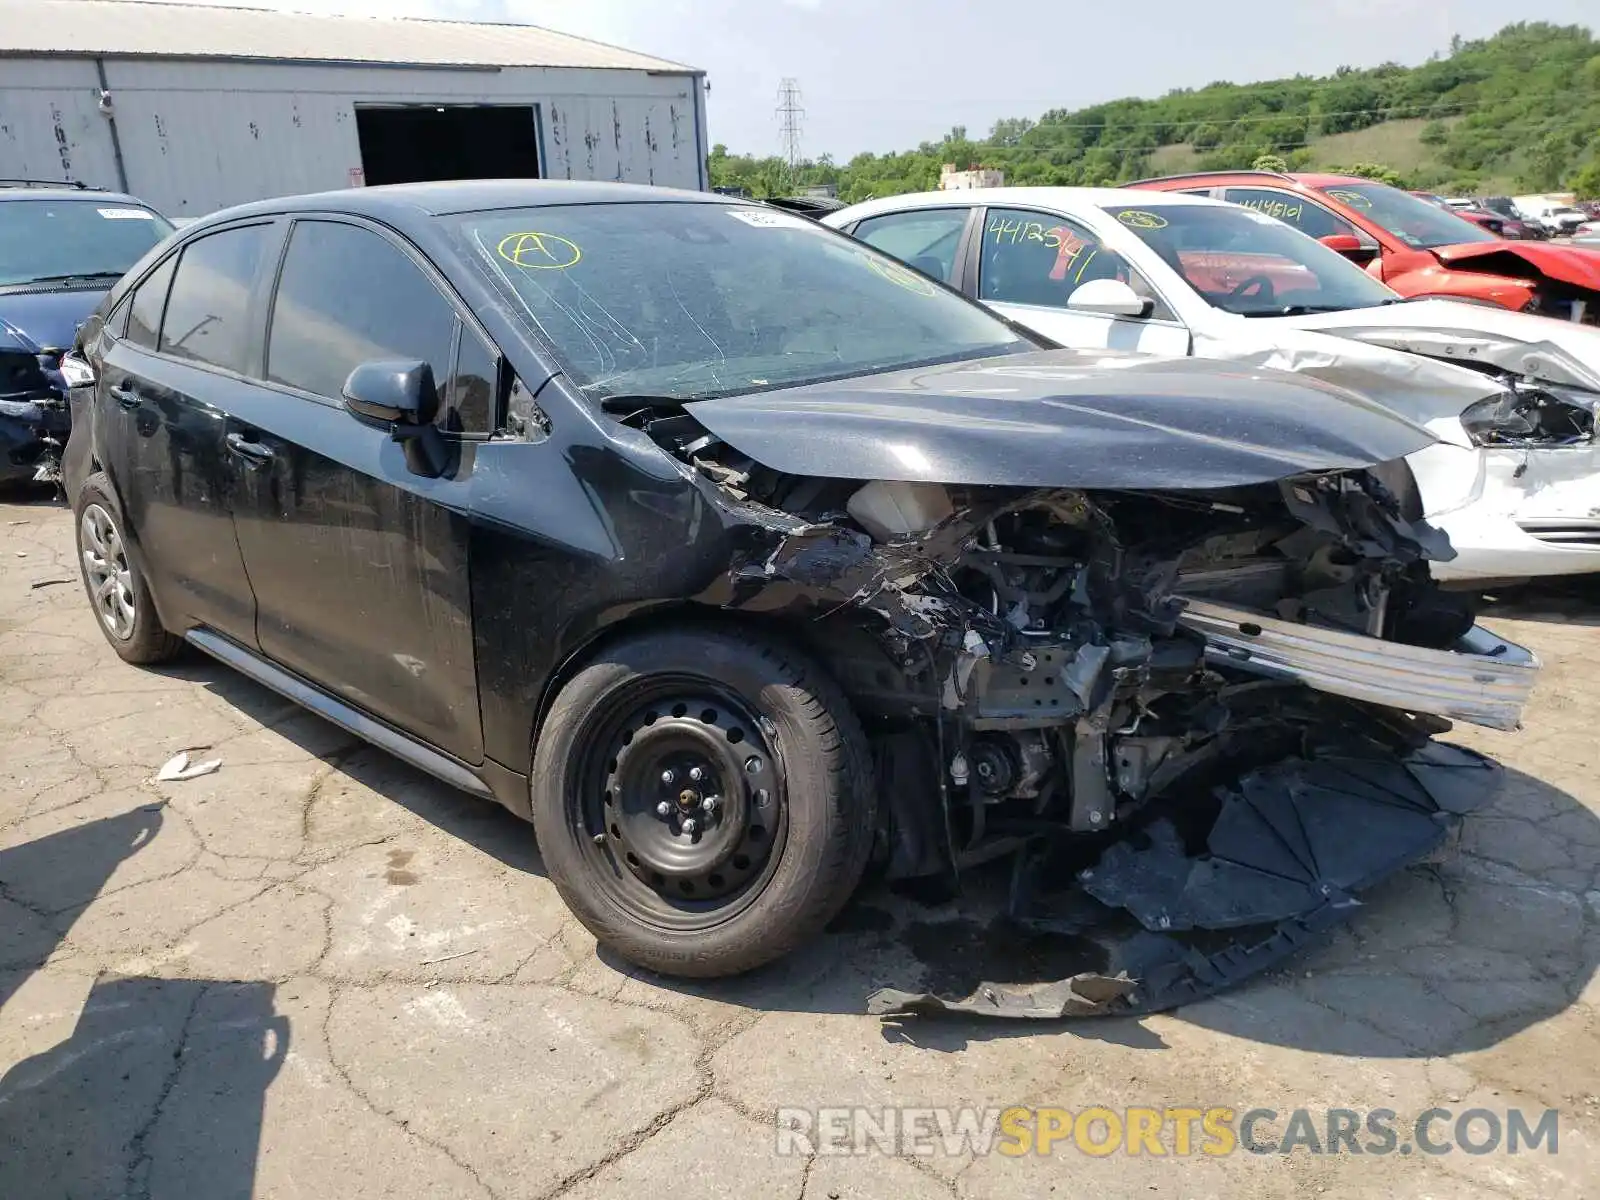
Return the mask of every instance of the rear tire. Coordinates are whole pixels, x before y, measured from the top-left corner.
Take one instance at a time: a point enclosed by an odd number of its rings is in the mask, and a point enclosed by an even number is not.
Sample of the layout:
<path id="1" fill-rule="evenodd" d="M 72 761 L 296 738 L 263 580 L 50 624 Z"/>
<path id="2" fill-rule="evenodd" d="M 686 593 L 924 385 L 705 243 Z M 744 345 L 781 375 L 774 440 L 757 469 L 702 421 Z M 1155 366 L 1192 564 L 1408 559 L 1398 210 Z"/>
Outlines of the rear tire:
<path id="1" fill-rule="evenodd" d="M 680 629 L 632 636 L 607 648 L 560 690 L 535 747 L 531 784 L 532 815 L 543 859 L 563 900 L 597 940 L 631 961 L 662 974 L 690 977 L 733 976 L 775 960 L 816 935 L 845 904 L 862 876 L 872 845 L 876 792 L 867 741 L 843 692 L 811 660 L 791 648 L 738 632 Z"/>
<path id="2" fill-rule="evenodd" d="M 179 654 L 185 643 L 165 630 L 158 617 L 147 584 L 127 542 L 122 512 L 106 475 L 95 472 L 83 483 L 75 508 L 75 531 L 80 570 L 98 626 L 115 653 L 127 663 L 149 665 L 167 662 Z"/>

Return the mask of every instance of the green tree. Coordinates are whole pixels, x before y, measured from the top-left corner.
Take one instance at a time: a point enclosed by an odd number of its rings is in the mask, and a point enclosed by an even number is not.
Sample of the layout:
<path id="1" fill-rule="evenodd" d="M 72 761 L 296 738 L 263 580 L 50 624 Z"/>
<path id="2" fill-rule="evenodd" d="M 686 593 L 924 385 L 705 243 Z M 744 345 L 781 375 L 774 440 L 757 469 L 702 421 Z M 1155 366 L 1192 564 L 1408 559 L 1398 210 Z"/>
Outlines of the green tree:
<path id="1" fill-rule="evenodd" d="M 1600 158 L 1589 162 L 1577 170 L 1568 180 L 1568 186 L 1575 192 L 1579 199 L 1588 200 L 1600 199 Z"/>
<path id="2" fill-rule="evenodd" d="M 1370 179 L 1396 187 L 1407 187 L 1407 181 L 1401 173 L 1383 164 L 1368 162 L 1358 162 L 1353 165 L 1330 168 L 1333 173 L 1353 176 Z"/>
<path id="3" fill-rule="evenodd" d="M 1261 154 L 1251 163 L 1253 170 L 1270 171 L 1280 173 L 1288 173 L 1289 165 L 1285 159 L 1276 154 Z"/>
<path id="4" fill-rule="evenodd" d="M 1151 171 L 1161 147 L 1190 146 L 1203 168 L 1247 168 L 1266 154 L 1298 170 L 1357 152 L 1330 153 L 1321 139 L 1409 118 L 1425 122 L 1410 141 L 1417 155 L 1384 163 L 1357 163 L 1352 170 L 1391 182 L 1415 181 L 1448 190 L 1535 191 L 1586 181 L 1600 136 L 1600 43 L 1587 28 L 1520 21 L 1483 40 L 1456 39 L 1449 54 L 1408 70 L 1391 63 L 1370 69 L 1343 67 L 1329 77 L 1300 76 L 1241 85 L 1221 81 L 1198 88 L 1174 90 L 1157 99 L 1118 98 L 1075 111 L 1055 108 L 1037 117 L 1003 117 L 979 140 L 962 126 L 900 153 L 858 155 L 840 167 L 820 157 L 799 173 L 802 182 L 835 182 L 846 200 L 935 187 L 941 162 L 1000 166 L 1014 183 L 1109 183 Z M 719 143 L 707 159 L 715 186 L 741 186 L 760 196 L 783 184 L 782 163 L 775 158 L 733 154 Z"/>

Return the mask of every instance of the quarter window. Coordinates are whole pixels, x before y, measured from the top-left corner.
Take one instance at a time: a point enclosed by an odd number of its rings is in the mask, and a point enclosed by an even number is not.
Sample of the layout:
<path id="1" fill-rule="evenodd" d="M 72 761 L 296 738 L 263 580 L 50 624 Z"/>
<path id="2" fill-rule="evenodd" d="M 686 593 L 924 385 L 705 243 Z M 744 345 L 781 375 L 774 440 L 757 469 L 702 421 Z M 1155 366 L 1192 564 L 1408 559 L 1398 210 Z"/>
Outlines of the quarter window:
<path id="1" fill-rule="evenodd" d="M 1360 236 L 1355 228 L 1320 205 L 1298 194 L 1268 189 L 1246 188 L 1227 188 L 1223 195 L 1223 199 L 1277 219 L 1314 238 L 1336 235 Z"/>
<path id="2" fill-rule="evenodd" d="M 165 307 L 159 342 L 160 352 L 199 363 L 243 373 L 249 340 L 248 313 L 250 295 L 268 237 L 269 226 L 257 225 L 223 231 L 196 239 L 183 248 Z"/>
<path id="3" fill-rule="evenodd" d="M 274 302 L 268 343 L 267 376 L 271 381 L 335 400 L 340 399 L 348 374 L 361 363 L 379 360 L 421 360 L 429 363 L 442 393 L 449 377 L 456 322 L 451 306 L 417 265 L 384 237 L 358 226 L 326 221 L 300 221 L 294 226 Z"/>
<path id="4" fill-rule="evenodd" d="M 452 432 L 489 432 L 494 428 L 499 390 L 499 361 L 497 355 L 471 330 L 463 329 L 453 374 L 443 396 L 444 408 L 443 417 Z"/>
<path id="5" fill-rule="evenodd" d="M 853 236 L 929 275 L 948 283 L 953 279 L 957 253 L 968 216 L 968 209 L 936 209 L 893 213 L 864 220 L 857 225 Z"/>
<path id="6" fill-rule="evenodd" d="M 135 290 L 128 306 L 125 339 L 138 346 L 153 351 L 157 348 L 162 316 L 167 300 L 178 256 L 173 255 L 153 271 Z"/>

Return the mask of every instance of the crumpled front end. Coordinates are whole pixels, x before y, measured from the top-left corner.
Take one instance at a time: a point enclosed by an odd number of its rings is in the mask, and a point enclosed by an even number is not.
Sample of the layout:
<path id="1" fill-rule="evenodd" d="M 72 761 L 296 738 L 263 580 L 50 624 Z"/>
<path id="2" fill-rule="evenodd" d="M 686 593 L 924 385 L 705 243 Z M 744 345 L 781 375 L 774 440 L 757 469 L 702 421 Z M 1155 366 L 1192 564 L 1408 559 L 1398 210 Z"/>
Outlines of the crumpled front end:
<path id="1" fill-rule="evenodd" d="M 65 391 L 40 357 L 31 350 L 0 342 L 0 481 L 36 480 L 51 482 L 59 481 L 61 456 L 70 428 L 70 416 Z"/>
<path id="2" fill-rule="evenodd" d="M 1476 626 L 1467 599 L 1439 591 L 1427 570 L 1454 553 L 1439 531 L 1408 516 L 1384 481 L 1395 469 L 1311 471 L 1274 483 L 1191 490 L 1101 490 L 970 486 L 789 476 L 754 461 L 683 415 L 642 422 L 740 522 L 736 561 L 700 601 L 767 619 L 781 618 L 828 663 L 872 733 L 878 765 L 884 872 L 891 878 L 953 881 L 980 862 L 1011 859 L 1010 922 L 1068 934 L 1084 947 L 1083 971 L 1027 987 L 983 983 L 966 997 L 887 989 L 871 998 L 874 1013 L 957 1011 L 1033 1017 L 1155 1011 L 1206 994 L 1275 962 L 1355 907 L 1354 893 L 1441 847 L 1466 813 L 1494 793 L 1499 769 L 1482 757 L 1432 742 L 1455 719 L 1514 729 L 1539 668 L 1534 656 Z"/>

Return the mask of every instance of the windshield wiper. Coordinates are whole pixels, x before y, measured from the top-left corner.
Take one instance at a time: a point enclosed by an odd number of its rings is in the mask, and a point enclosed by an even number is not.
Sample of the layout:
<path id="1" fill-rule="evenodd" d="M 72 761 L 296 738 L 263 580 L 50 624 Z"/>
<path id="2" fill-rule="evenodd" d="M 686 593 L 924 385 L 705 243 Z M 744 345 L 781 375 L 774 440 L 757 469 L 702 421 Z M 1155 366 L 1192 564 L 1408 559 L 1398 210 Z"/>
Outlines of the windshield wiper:
<path id="1" fill-rule="evenodd" d="M 1316 305 L 1298 304 L 1276 308 L 1251 311 L 1240 314 L 1248 318 L 1258 318 L 1281 317 L 1346 311 L 1349 306 L 1341 305 Z"/>
<path id="2" fill-rule="evenodd" d="M 657 394 L 625 393 L 618 393 L 601 397 L 600 404 L 601 410 L 611 415 L 630 416 L 643 410 L 671 408 L 677 408 L 698 398 L 694 396 L 676 397 Z"/>
<path id="3" fill-rule="evenodd" d="M 101 271 L 97 272 L 81 272 L 35 277 L 20 282 L 28 284 L 66 282 L 81 280 L 120 279 L 124 273 L 119 271 Z"/>

